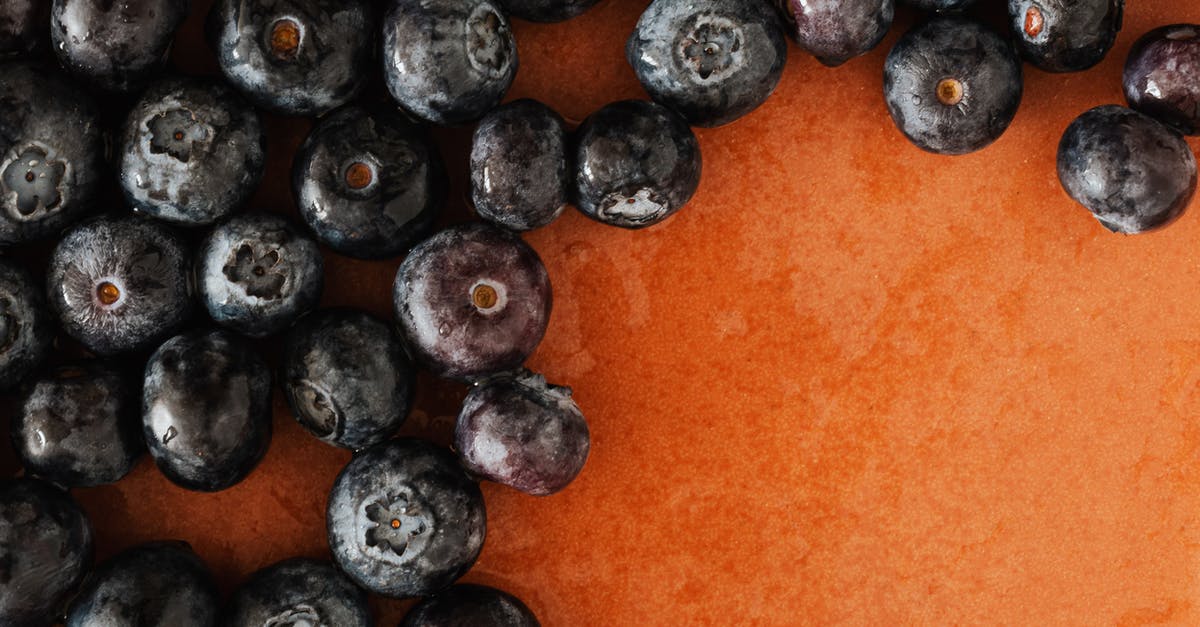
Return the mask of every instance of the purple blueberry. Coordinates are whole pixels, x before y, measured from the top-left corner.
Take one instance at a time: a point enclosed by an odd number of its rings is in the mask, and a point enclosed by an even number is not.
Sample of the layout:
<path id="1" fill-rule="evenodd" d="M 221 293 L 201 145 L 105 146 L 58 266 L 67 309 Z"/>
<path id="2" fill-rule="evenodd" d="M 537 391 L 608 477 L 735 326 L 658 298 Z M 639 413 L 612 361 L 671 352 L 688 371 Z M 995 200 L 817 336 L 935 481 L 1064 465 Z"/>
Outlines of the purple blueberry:
<path id="1" fill-rule="evenodd" d="M 219 599 L 210 570 L 187 544 L 182 542 L 152 542 L 127 549 L 105 562 L 88 576 L 67 610 L 66 627 L 215 627 L 218 623 Z"/>
<path id="2" fill-rule="evenodd" d="M 1009 15 L 1018 50 L 1026 60 L 1043 70 L 1051 72 L 1073 72 L 1085 70 L 1100 62 L 1112 46 L 1121 27 L 1125 0 L 1008 0 Z"/>
<path id="3" fill-rule="evenodd" d="M 475 584 L 457 584 L 415 605 L 404 618 L 400 627 L 539 627 L 540 623 L 534 614 L 520 599 L 499 589 Z"/>
<path id="4" fill-rule="evenodd" d="M 1171 125 L 1188 135 L 1200 134 L 1200 25 L 1188 24 L 1175 24 L 1151 30 L 1135 42 L 1126 61 L 1123 77 L 1124 93 L 1131 107 Z"/>
<path id="5" fill-rule="evenodd" d="M 40 287 L 26 270 L 10 259 L 0 257 L 0 390 L 11 388 L 22 381 L 46 359 L 52 347 L 55 331 Z"/>
<path id="6" fill-rule="evenodd" d="M 49 31 L 49 15 L 50 3 L 46 0 L 5 0 L 0 6 L 0 58 L 29 55 L 40 49 L 45 49 Z"/>
<path id="7" fill-rule="evenodd" d="M 541 102 L 526 99 L 508 103 L 494 109 L 481 121 L 474 134 L 470 158 L 472 199 L 478 216 L 503 227 L 517 231 L 526 231 L 547 225 L 560 215 L 566 207 L 570 183 L 568 161 L 568 132 L 562 117 Z"/>
<path id="8" fill-rule="evenodd" d="M 876 47 L 890 29 L 894 16 L 894 0 L 786 0 L 790 23 L 794 24 L 794 36 L 799 45 L 825 65 L 837 66 Z"/>
<path id="9" fill-rule="evenodd" d="M 292 558 L 273 564 L 254 573 L 234 594 L 230 602 L 225 623 L 226 627 L 367 627 L 373 624 L 366 593 L 357 587 L 327 561 L 304 558 Z"/>
<path id="10" fill-rule="evenodd" d="M 596 4 L 600 0 L 499 0 L 508 15 L 530 21 L 547 23 L 564 21 L 582 14 Z"/>
<path id="11" fill-rule="evenodd" d="M 139 88 L 164 66 L 176 31 L 190 12 L 190 0 L 140 0 L 136 2 L 123 2 L 88 0 L 53 0 L 50 31 L 53 48 L 60 62 L 75 75 L 105 91 L 128 92 Z"/>

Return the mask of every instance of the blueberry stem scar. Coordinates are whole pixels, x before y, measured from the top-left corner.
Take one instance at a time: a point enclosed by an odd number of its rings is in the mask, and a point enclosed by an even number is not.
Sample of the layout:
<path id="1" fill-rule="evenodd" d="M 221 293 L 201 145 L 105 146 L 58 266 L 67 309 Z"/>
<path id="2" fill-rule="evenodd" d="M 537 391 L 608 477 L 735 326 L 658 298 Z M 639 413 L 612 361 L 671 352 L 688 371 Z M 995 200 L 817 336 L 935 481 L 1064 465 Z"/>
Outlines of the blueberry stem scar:
<path id="1" fill-rule="evenodd" d="M 953 106 L 959 104 L 963 98 L 963 86 L 961 82 L 954 78 L 944 78 L 937 84 L 936 91 L 938 100 L 943 104 L 949 106 Z"/>
<path id="2" fill-rule="evenodd" d="M 485 284 L 481 284 L 474 287 L 472 291 L 472 300 L 474 305 L 481 310 L 488 310 L 495 306 L 498 300 L 498 296 L 496 290 L 490 286 Z"/>
<path id="3" fill-rule="evenodd" d="M 1040 9 L 1035 6 L 1030 6 L 1026 12 L 1024 23 L 1024 30 L 1027 35 L 1031 37 L 1037 37 L 1042 31 L 1044 27 L 1044 19 Z"/>
<path id="4" fill-rule="evenodd" d="M 118 301 L 121 294 L 119 288 L 111 282 L 104 281 L 97 286 L 96 292 L 98 300 L 104 305 L 111 305 Z"/>
<path id="5" fill-rule="evenodd" d="M 296 57 L 300 44 L 301 32 L 297 23 L 290 19 L 284 18 L 273 23 L 270 38 L 270 48 L 276 58 L 282 60 L 291 60 Z"/>
<path id="6" fill-rule="evenodd" d="M 345 181 L 349 187 L 356 190 L 365 188 L 370 185 L 373 179 L 372 169 L 366 163 L 360 162 L 353 162 L 347 169 L 345 173 Z"/>

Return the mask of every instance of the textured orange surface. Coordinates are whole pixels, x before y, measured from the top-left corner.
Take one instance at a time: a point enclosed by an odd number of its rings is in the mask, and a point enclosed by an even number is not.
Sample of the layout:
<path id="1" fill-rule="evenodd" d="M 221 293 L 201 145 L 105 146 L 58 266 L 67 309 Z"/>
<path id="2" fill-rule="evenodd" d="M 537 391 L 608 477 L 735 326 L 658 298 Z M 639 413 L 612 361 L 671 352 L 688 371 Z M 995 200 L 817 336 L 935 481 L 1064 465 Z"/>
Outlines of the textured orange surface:
<path id="1" fill-rule="evenodd" d="M 668 222 L 640 233 L 605 227 L 573 213 L 528 237 L 549 268 L 556 294 L 552 324 L 530 366 L 573 388 L 593 430 L 593 453 L 581 478 L 561 495 L 538 499 L 486 484 L 490 536 L 469 580 L 501 586 L 524 598 L 547 625 L 812 624 L 1200 624 L 1200 210 L 1164 231 L 1136 237 L 1111 236 L 1062 193 L 1054 173 L 1055 145 L 1069 120 L 1091 106 L 1121 101 L 1119 71 L 1133 39 L 1154 25 L 1200 19 L 1200 5 L 1190 0 L 1130 0 L 1124 30 L 1107 61 L 1083 74 L 1055 76 L 1028 69 L 1023 106 L 1005 137 L 979 154 L 956 158 L 930 156 L 909 145 L 889 121 L 881 96 L 881 63 L 899 28 L 874 53 L 829 70 L 794 48 L 779 91 L 763 108 L 730 127 L 700 131 L 706 171 L 696 200 Z M 197 496 L 170 485 L 147 459 L 120 485 L 76 492 L 95 522 L 101 558 L 135 542 L 170 536 L 190 541 L 230 590 L 253 570 L 290 555 L 327 556 L 323 517 L 327 490 L 349 454 L 320 444 L 297 428 L 277 394 L 276 437 L 263 465 L 247 481 L 223 493 Z M 623 44 L 645 2 L 606 0 L 582 18 L 561 25 L 516 24 L 522 67 L 510 97 L 541 98 L 575 122 L 610 100 L 644 95 L 623 59 Z M 390 282 L 398 262 L 364 263 L 330 257 L 328 305 L 350 303 L 390 317 Z M 303 120 L 271 121 L 270 170 L 257 205 L 295 216 L 287 178 L 290 155 L 307 130 Z M 418 407 L 404 431 L 446 442 L 463 388 L 423 378 Z M 462 193 L 469 128 L 440 132 L 456 186 L 447 223 L 470 219 Z M 176 56 L 189 72 L 212 71 L 196 15 L 177 46 Z M 408 603 L 376 600 L 383 626 L 395 624 Z"/>

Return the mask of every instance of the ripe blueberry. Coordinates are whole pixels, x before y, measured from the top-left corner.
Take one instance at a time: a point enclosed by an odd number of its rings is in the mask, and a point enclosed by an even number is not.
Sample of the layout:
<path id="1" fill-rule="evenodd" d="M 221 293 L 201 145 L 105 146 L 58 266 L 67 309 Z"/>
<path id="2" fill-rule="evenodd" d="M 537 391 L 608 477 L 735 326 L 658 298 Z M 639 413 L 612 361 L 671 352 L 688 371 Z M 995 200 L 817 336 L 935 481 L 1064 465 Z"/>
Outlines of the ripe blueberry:
<path id="1" fill-rule="evenodd" d="M 292 558 L 273 564 L 254 573 L 234 594 L 230 601 L 225 624 L 229 627 L 305 627 L 310 626 L 367 627 L 373 624 L 366 594 L 326 561 L 306 558 Z"/>
<path id="2" fill-rule="evenodd" d="M 1042 70 L 1053 72 L 1074 72 L 1090 68 L 1101 61 L 1112 46 L 1121 27 L 1125 0 L 1008 0 L 1009 16 L 1017 47 L 1024 58 Z"/>
<path id="3" fill-rule="evenodd" d="M 214 627 L 218 624 L 219 598 L 209 569 L 187 544 L 182 542 L 153 542 L 132 547 L 114 556 L 89 575 L 67 610 L 66 627 L 142 627 L 146 626 L 197 627 Z"/>
<path id="4" fill-rule="evenodd" d="M 26 270 L 10 259 L 0 257 L 0 390 L 15 386 L 38 367 L 46 358 L 51 350 L 55 330 L 43 296 L 43 292 Z"/>
<path id="5" fill-rule="evenodd" d="M 190 0 L 141 0 L 137 2 L 120 2 L 88 0 L 53 0 L 50 31 L 53 48 L 60 62 L 75 75 L 105 91 L 126 92 L 139 88 L 164 66 L 175 32 L 186 18 L 190 9 Z"/>
<path id="6" fill-rule="evenodd" d="M 1162 27 L 1149 31 L 1135 42 L 1126 61 L 1123 77 L 1124 93 L 1131 107 L 1169 124 L 1190 135 L 1200 134 L 1200 25 L 1177 24 Z"/>
<path id="7" fill-rule="evenodd" d="M 787 0 L 787 10 L 795 26 L 794 35 L 800 45 L 825 65 L 836 66 L 873 49 L 886 34 L 894 19 L 894 0 L 845 0 L 830 2 L 810 2 L 806 0 Z"/>
<path id="8" fill-rule="evenodd" d="M 539 627 L 540 623 L 530 609 L 520 600 L 511 594 L 495 588 L 474 584 L 457 584 L 415 605 L 405 617 L 399 627 L 455 627 L 468 625 L 480 627 Z"/>
<path id="9" fill-rule="evenodd" d="M 525 99 L 508 103 L 492 110 L 481 121 L 474 134 L 470 160 L 472 201 L 480 217 L 511 230 L 524 231 L 547 225 L 560 215 L 566 207 L 570 183 L 568 161 L 568 133 L 562 117 L 540 102 Z"/>

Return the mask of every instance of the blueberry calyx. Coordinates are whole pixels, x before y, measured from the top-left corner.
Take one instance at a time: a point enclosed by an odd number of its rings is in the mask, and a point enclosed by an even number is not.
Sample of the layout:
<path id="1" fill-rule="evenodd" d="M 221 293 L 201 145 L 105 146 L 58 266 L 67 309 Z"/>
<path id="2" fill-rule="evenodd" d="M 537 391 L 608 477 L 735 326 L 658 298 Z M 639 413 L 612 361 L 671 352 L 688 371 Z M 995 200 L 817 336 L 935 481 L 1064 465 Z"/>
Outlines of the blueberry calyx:
<path id="1" fill-rule="evenodd" d="M 57 158 L 54 150 L 37 143 L 31 143 L 11 156 L 3 165 L 2 174 L 4 186 L 15 196 L 16 219 L 24 219 L 51 211 L 61 206 L 63 198 L 61 183 L 66 176 L 69 164 Z"/>

